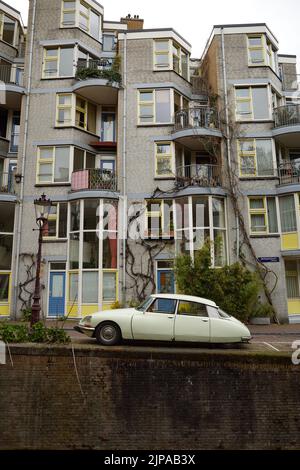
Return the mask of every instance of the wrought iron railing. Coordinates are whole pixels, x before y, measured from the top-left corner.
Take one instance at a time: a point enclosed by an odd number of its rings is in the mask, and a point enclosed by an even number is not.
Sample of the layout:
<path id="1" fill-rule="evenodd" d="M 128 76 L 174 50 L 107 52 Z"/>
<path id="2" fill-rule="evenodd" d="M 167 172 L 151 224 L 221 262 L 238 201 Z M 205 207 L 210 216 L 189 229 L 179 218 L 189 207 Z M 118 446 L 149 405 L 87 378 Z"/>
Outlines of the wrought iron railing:
<path id="1" fill-rule="evenodd" d="M 0 82 L 3 82 L 7 84 L 15 84 L 19 86 L 23 86 L 23 70 L 19 68 L 15 68 L 11 65 L 6 65 L 0 64 Z"/>
<path id="2" fill-rule="evenodd" d="M 220 129 L 220 122 L 219 115 L 218 111 L 214 108 L 206 106 L 201 107 L 197 107 L 188 109 L 182 109 L 176 112 L 175 117 L 175 130 L 187 129 L 192 128 L 192 129 L 203 128 L 207 128 Z"/>
<path id="3" fill-rule="evenodd" d="M 300 164 L 293 162 L 288 161 L 288 162 L 281 163 L 278 168 L 279 183 L 280 185 L 291 184 L 300 183 Z"/>
<path id="4" fill-rule="evenodd" d="M 83 70 L 83 69 L 104 70 L 110 70 L 112 67 L 113 63 L 113 59 L 105 58 L 95 60 L 89 59 L 78 59 L 77 66 L 77 71 Z"/>
<path id="5" fill-rule="evenodd" d="M 221 173 L 221 169 L 219 165 L 205 164 L 195 164 L 176 168 L 176 177 L 177 185 L 181 187 L 186 186 L 215 187 L 220 186 L 222 182 Z"/>
<path id="6" fill-rule="evenodd" d="M 280 127 L 289 126 L 300 125 L 300 104 L 287 104 L 289 105 L 282 106 L 274 109 L 274 117 L 275 127 Z"/>
<path id="7" fill-rule="evenodd" d="M 282 82 L 282 86 L 284 91 L 300 91 L 300 75 L 295 73 L 296 74 L 292 74 L 284 73 L 284 71 L 281 75 Z"/>
<path id="8" fill-rule="evenodd" d="M 15 193 L 15 184 L 14 175 L 15 174 L 11 173 L 0 172 L 0 193 L 16 194 Z"/>
<path id="9" fill-rule="evenodd" d="M 85 169 L 73 172 L 72 176 L 71 187 L 72 191 L 89 190 L 94 190 L 117 191 L 117 177 L 115 173 L 109 170 L 97 169 Z"/>

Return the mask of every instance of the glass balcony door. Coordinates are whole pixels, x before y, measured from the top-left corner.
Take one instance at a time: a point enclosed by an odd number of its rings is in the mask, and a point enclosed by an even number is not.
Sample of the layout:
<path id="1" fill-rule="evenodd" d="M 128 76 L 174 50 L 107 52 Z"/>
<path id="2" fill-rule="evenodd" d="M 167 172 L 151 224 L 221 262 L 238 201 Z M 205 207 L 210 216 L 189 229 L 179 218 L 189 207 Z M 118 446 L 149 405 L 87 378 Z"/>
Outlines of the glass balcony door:
<path id="1" fill-rule="evenodd" d="M 102 114 L 101 125 L 101 141 L 104 142 L 116 142 L 116 113 L 113 111 L 109 111 L 103 110 Z"/>

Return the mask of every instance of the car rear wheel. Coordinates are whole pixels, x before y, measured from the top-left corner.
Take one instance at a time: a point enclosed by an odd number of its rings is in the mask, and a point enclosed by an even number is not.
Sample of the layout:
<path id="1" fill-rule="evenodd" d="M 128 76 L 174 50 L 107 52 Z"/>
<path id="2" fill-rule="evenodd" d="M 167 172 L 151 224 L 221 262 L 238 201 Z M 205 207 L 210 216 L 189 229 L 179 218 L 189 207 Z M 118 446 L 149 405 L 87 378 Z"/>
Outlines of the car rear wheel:
<path id="1" fill-rule="evenodd" d="M 108 346 L 112 346 L 117 344 L 120 342 L 121 338 L 121 332 L 119 328 L 116 324 L 112 323 L 103 323 L 97 327 L 95 336 L 98 343 L 104 345 Z"/>

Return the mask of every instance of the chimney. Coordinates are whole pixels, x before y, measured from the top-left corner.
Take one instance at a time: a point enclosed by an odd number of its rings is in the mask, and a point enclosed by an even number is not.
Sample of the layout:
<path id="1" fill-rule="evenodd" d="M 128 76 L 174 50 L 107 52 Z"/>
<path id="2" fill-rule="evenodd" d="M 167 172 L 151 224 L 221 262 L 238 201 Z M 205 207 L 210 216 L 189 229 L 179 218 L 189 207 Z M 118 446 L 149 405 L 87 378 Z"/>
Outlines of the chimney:
<path id="1" fill-rule="evenodd" d="M 127 24 L 128 30 L 139 30 L 143 29 L 144 25 L 144 20 L 142 19 L 140 19 L 139 15 L 135 15 L 133 16 L 130 14 L 128 14 L 125 18 L 121 18 L 121 23 L 126 24 Z"/>

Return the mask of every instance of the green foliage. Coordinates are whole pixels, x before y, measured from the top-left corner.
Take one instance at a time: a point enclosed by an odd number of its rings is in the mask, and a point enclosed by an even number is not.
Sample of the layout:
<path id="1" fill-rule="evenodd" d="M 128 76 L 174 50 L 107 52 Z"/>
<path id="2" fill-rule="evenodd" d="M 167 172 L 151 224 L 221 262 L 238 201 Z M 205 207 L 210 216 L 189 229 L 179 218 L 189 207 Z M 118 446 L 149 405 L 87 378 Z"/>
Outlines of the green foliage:
<path id="1" fill-rule="evenodd" d="M 253 310 L 253 314 L 250 316 L 253 317 L 266 318 L 270 318 L 274 317 L 275 314 L 274 309 L 270 304 L 262 304 L 260 301 L 256 309 Z"/>
<path id="2" fill-rule="evenodd" d="M 203 248 L 196 253 L 194 263 L 192 261 L 191 257 L 187 255 L 183 255 L 177 258 L 175 266 L 176 279 L 179 291 L 183 294 L 207 298 L 215 301 L 217 305 L 230 315 L 234 316 L 243 321 L 248 320 L 255 312 L 261 287 L 261 283 L 257 274 L 250 271 L 239 263 L 221 268 L 215 269 L 211 267 L 211 245 L 209 241 L 204 244 Z"/>
<path id="3" fill-rule="evenodd" d="M 99 70 L 95 68 L 91 67 L 83 68 L 79 69 L 76 74 L 76 79 L 81 80 L 85 80 L 91 78 L 101 78 L 107 80 L 110 85 L 115 82 L 121 84 L 122 80 L 122 76 L 120 72 L 121 60 L 119 56 L 117 56 L 114 61 L 110 69 Z"/>
<path id="4" fill-rule="evenodd" d="M 0 339 L 7 343 L 44 343 L 53 344 L 58 343 L 63 344 L 67 344 L 70 342 L 70 338 L 65 331 L 61 328 L 48 328 L 41 322 L 35 324 L 31 329 L 29 325 L 12 324 L 8 322 L 0 322 Z"/>
<path id="5" fill-rule="evenodd" d="M 117 301 L 116 302 L 112 304 L 110 309 L 113 310 L 122 309 L 123 307 L 121 303 Z"/>
<path id="6" fill-rule="evenodd" d="M 32 308 L 27 308 L 22 310 L 22 321 L 25 322 L 30 322 L 32 314 Z"/>

